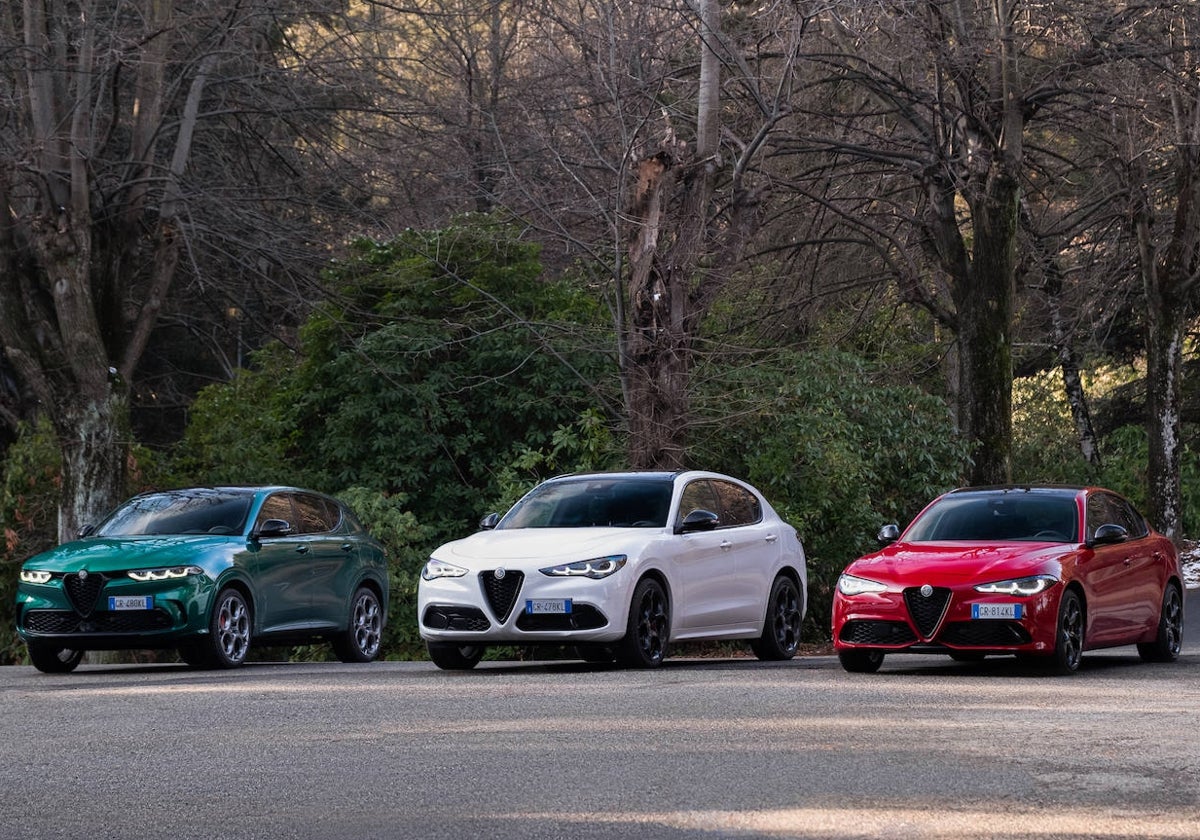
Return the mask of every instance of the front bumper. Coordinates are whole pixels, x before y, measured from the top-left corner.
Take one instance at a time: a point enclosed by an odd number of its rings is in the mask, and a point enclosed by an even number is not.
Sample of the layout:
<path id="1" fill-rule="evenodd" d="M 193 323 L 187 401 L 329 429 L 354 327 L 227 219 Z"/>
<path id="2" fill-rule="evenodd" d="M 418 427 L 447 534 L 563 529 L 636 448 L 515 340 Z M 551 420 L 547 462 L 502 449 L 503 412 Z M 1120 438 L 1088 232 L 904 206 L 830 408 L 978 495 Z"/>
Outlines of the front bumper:
<path id="1" fill-rule="evenodd" d="M 23 641 L 50 643 L 77 650 L 149 649 L 175 647 L 180 640 L 208 632 L 208 610 L 216 587 L 207 575 L 192 575 L 186 578 L 140 582 L 121 576 L 96 575 L 101 579 L 98 585 L 88 589 L 85 597 L 68 594 L 62 575 L 44 584 L 19 583 L 16 599 L 16 630 Z M 110 598 L 145 597 L 153 598 L 151 609 L 109 609 Z"/>
<path id="2" fill-rule="evenodd" d="M 839 592 L 834 597 L 832 625 L 835 650 L 871 649 L 891 653 L 963 652 L 1005 654 L 1048 654 L 1054 651 L 1062 584 L 1058 584 L 1035 596 L 1021 597 L 982 594 L 969 587 L 935 587 L 932 596 L 922 596 L 918 588 L 846 596 Z M 1020 618 L 973 618 L 972 604 L 989 605 L 1019 605 Z"/>
<path id="3" fill-rule="evenodd" d="M 459 577 L 420 581 L 418 597 L 418 619 L 420 636 L 425 640 L 506 644 L 609 642 L 624 637 L 631 593 L 625 582 L 624 570 L 601 580 L 549 577 L 536 570 L 505 569 L 498 579 L 494 568 Z M 531 612 L 526 608 L 531 601 L 570 602 L 570 611 L 555 613 Z"/>

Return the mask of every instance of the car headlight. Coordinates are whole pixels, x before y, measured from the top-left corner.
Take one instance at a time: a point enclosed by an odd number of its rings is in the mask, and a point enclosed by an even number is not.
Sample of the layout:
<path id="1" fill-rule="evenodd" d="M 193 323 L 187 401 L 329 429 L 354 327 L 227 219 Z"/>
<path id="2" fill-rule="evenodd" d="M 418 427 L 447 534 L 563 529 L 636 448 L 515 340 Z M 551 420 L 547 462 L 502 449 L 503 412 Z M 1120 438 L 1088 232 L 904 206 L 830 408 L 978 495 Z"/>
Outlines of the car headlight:
<path id="1" fill-rule="evenodd" d="M 199 575 L 204 574 L 203 568 L 193 565 L 184 566 L 168 567 L 127 571 L 127 576 L 136 581 L 143 582 L 185 578 L 192 575 Z"/>
<path id="2" fill-rule="evenodd" d="M 974 589 L 980 593 L 1012 595 L 1017 596 L 1032 596 L 1044 591 L 1059 581 L 1055 577 L 1047 575 L 1040 575 L 975 585 Z"/>
<path id="3" fill-rule="evenodd" d="M 612 555 L 603 557 L 563 564 L 540 569 L 541 573 L 550 576 L 575 577 L 585 577 L 598 580 L 609 576 L 620 570 L 627 562 L 627 555 Z"/>
<path id="4" fill-rule="evenodd" d="M 887 586 L 879 582 L 843 573 L 838 579 L 837 588 L 843 595 L 852 596 L 862 594 L 883 592 L 887 590 Z"/>
<path id="5" fill-rule="evenodd" d="M 35 570 L 28 570 L 22 569 L 20 572 L 20 580 L 25 583 L 40 584 L 48 583 L 52 579 L 52 575 L 49 571 Z"/>
<path id="6" fill-rule="evenodd" d="M 466 569 L 434 558 L 430 558 L 423 568 L 421 573 L 421 577 L 426 580 L 433 580 L 441 578 L 455 578 L 462 577 L 468 573 Z"/>

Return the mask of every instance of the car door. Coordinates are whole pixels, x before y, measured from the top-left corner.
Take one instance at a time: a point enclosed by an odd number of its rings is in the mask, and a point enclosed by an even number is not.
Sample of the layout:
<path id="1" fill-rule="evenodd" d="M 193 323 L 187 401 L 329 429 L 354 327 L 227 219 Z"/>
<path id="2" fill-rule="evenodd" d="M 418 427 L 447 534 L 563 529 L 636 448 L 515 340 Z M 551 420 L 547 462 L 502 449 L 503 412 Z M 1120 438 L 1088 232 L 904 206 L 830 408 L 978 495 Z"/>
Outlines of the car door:
<path id="1" fill-rule="evenodd" d="M 732 544 L 719 524 L 716 529 L 677 534 L 673 537 L 672 554 L 672 583 L 677 591 L 673 605 L 674 623 L 678 636 L 697 635 L 698 630 L 725 622 L 730 606 L 729 593 L 735 584 L 736 570 Z M 694 479 L 683 488 L 674 525 L 678 528 L 689 513 L 698 510 L 710 511 L 720 517 L 720 502 L 708 479 Z"/>
<path id="2" fill-rule="evenodd" d="M 272 493 L 264 502 L 256 518 L 252 535 L 258 534 L 267 520 L 279 520 L 287 523 L 291 530 L 285 535 L 257 537 L 257 546 L 252 563 L 257 593 L 255 608 L 259 629 L 264 632 L 276 631 L 305 622 L 310 611 L 312 577 L 305 538 L 297 532 L 297 512 L 293 503 L 293 494 L 289 492 Z"/>
<path id="3" fill-rule="evenodd" d="M 780 549 L 779 534 L 764 522 L 762 507 L 757 497 L 747 489 L 733 482 L 713 479 L 712 486 L 720 501 L 722 520 L 722 532 L 729 543 L 735 571 L 728 593 L 728 623 L 747 626 L 755 625 L 764 618 L 769 589 L 773 581 Z"/>
<path id="4" fill-rule="evenodd" d="M 346 622 L 349 612 L 350 587 L 355 583 L 353 569 L 357 558 L 353 541 L 345 534 L 337 533 L 341 512 L 332 501 L 313 494 L 297 494 L 295 501 L 298 512 L 301 532 L 308 548 L 311 583 L 309 588 L 311 609 L 309 618 L 316 625 L 341 626 Z"/>
<path id="5" fill-rule="evenodd" d="M 1091 556 L 1082 558 L 1077 568 L 1083 574 L 1087 599 L 1088 624 L 1086 637 L 1087 643 L 1110 644 L 1131 638 L 1138 632 L 1139 616 L 1145 609 L 1137 603 L 1145 600 L 1142 580 L 1152 562 L 1145 554 L 1148 546 L 1143 534 L 1132 533 L 1125 541 L 1109 544 L 1096 544 L 1091 549 Z M 1085 535 L 1090 541 L 1102 525 L 1117 524 L 1129 531 L 1128 513 L 1114 495 L 1094 491 L 1087 497 Z"/>
<path id="6" fill-rule="evenodd" d="M 1126 549 L 1124 602 L 1121 608 L 1126 615 L 1131 637 L 1138 636 L 1157 625 L 1161 604 L 1164 580 L 1164 557 L 1145 520 L 1126 499 L 1108 494 L 1109 505 L 1116 523 L 1125 527 L 1130 539 L 1123 545 Z"/>

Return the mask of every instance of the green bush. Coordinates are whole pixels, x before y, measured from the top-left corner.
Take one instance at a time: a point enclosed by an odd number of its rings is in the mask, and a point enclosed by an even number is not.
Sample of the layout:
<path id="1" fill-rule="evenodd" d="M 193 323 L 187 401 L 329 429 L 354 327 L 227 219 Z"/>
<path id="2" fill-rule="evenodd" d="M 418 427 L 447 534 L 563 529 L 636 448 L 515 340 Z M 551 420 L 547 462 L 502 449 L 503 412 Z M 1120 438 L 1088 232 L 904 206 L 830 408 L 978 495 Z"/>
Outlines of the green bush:
<path id="1" fill-rule="evenodd" d="M 15 630 L 15 597 L 19 565 L 30 556 L 53 547 L 57 540 L 57 511 L 59 500 L 59 451 L 49 422 L 43 421 L 32 424 L 21 424 L 15 443 L 8 450 L 0 468 L 0 625 L 0 664 L 17 664 L 25 660 L 25 649 Z"/>
<path id="2" fill-rule="evenodd" d="M 911 386 L 879 383 L 884 377 L 855 356 L 831 351 L 787 354 L 735 373 L 735 381 L 715 373 L 707 379 L 717 388 L 709 402 L 721 401 L 726 419 L 710 424 L 710 430 L 693 455 L 693 463 L 744 478 L 759 488 L 784 519 L 797 528 L 806 551 L 809 571 L 809 615 L 805 635 L 810 641 L 828 640 L 833 589 L 840 571 L 854 558 L 877 547 L 874 538 L 881 525 L 890 522 L 905 524 L 935 496 L 958 485 L 966 463 L 966 447 L 957 439 L 946 403 Z"/>

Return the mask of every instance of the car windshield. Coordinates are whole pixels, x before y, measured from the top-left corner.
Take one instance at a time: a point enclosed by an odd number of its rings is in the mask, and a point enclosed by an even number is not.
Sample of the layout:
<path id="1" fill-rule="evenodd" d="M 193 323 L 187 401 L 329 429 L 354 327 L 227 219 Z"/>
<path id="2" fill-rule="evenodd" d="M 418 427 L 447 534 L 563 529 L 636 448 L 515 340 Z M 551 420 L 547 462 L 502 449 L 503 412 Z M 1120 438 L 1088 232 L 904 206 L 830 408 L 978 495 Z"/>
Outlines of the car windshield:
<path id="1" fill-rule="evenodd" d="M 576 480 L 563 480 L 545 483 L 536 488 L 515 505 L 499 524 L 497 529 L 538 528 L 623 527 L 661 528 L 666 526 L 674 483 L 670 479 L 618 477 L 589 477 Z"/>
<path id="2" fill-rule="evenodd" d="M 1078 541 L 1078 518 L 1075 497 L 1066 495 L 1010 494 L 983 494 L 959 496 L 947 496 L 935 504 L 915 521 L 903 539 L 908 542 L 970 541 L 1039 541 L 1072 543 Z"/>
<path id="3" fill-rule="evenodd" d="M 151 494 L 135 497 L 117 509 L 96 530 L 93 535 L 104 537 L 200 534 L 228 535 L 242 533 L 253 498 L 251 494 L 220 491 L 196 491 L 192 490 Z"/>

